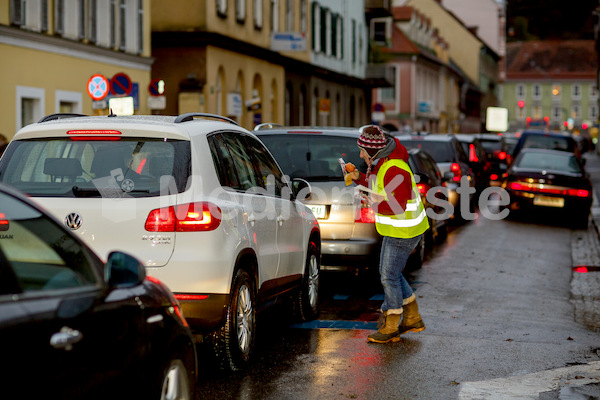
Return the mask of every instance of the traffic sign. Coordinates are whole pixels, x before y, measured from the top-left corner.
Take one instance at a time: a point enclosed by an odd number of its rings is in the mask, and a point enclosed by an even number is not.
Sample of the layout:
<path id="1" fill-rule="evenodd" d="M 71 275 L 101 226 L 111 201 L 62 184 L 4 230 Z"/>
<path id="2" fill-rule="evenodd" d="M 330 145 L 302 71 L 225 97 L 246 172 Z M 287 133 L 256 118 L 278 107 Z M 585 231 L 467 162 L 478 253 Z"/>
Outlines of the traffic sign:
<path id="1" fill-rule="evenodd" d="M 110 90 L 113 95 L 121 97 L 122 96 L 127 96 L 131 93 L 132 87 L 132 83 L 128 75 L 124 73 L 116 73 L 112 78 L 110 82 Z"/>
<path id="2" fill-rule="evenodd" d="M 164 80 L 160 79 L 153 79 L 150 83 L 148 88 L 150 95 L 155 96 L 159 96 L 164 95 L 165 89 L 165 84 Z"/>
<path id="3" fill-rule="evenodd" d="M 96 101 L 101 100 L 106 97 L 109 91 L 110 87 L 109 82 L 107 78 L 100 74 L 94 74 L 88 81 L 87 86 L 87 90 L 88 94 L 92 99 Z"/>

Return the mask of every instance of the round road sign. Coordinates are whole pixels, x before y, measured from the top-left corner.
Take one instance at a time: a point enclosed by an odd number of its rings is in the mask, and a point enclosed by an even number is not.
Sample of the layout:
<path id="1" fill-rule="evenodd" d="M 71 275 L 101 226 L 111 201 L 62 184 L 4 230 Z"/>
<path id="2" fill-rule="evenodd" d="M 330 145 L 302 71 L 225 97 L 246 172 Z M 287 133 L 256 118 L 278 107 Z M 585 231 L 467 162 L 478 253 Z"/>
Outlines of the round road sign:
<path id="1" fill-rule="evenodd" d="M 93 100 L 97 101 L 101 100 L 106 97 L 109 91 L 110 87 L 109 82 L 107 78 L 100 74 L 95 74 L 88 80 L 87 87 L 87 91 L 89 95 Z"/>
<path id="2" fill-rule="evenodd" d="M 132 89 L 132 83 L 130 79 L 127 74 L 121 73 L 116 73 L 112 78 L 110 82 L 110 89 L 112 94 L 116 96 L 127 96 L 131 93 Z"/>
<path id="3" fill-rule="evenodd" d="M 148 88 L 149 90 L 150 95 L 155 96 L 159 96 L 164 95 L 165 89 L 165 84 L 164 80 L 160 79 L 153 79 L 150 83 Z"/>

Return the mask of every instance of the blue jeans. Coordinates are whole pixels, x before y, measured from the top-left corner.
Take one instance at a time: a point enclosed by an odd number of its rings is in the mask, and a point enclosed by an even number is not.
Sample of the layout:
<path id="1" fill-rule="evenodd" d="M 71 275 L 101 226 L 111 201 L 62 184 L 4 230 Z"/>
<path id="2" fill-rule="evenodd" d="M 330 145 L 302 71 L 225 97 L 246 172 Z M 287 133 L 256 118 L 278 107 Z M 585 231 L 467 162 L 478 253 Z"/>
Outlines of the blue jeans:
<path id="1" fill-rule="evenodd" d="M 379 269 L 381 281 L 384 291 L 384 301 L 381 307 L 381 311 L 394 310 L 398 310 L 402 308 L 404 299 L 410 297 L 413 293 L 412 289 L 404 277 L 402 272 L 412 251 L 418 244 L 421 239 L 422 235 L 408 239 L 383 236 Z"/>

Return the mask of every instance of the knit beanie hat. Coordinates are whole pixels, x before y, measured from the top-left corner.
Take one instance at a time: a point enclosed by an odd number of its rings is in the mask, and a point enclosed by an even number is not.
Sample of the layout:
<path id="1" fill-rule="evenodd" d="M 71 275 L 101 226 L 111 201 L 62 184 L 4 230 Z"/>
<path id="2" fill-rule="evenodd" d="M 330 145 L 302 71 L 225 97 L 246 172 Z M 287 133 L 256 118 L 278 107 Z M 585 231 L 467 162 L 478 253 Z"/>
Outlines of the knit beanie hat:
<path id="1" fill-rule="evenodd" d="M 361 128 L 361 134 L 357 141 L 358 147 L 363 148 L 369 155 L 369 156 L 373 157 L 384 148 L 386 147 L 387 141 L 383 130 L 379 126 L 375 125 L 369 125 Z"/>

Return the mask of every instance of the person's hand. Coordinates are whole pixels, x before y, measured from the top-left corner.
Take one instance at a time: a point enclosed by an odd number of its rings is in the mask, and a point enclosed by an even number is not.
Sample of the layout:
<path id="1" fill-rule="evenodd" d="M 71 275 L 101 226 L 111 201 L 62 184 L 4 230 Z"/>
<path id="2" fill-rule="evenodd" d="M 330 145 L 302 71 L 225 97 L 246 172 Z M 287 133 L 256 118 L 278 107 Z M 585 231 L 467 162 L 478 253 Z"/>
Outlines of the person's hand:
<path id="1" fill-rule="evenodd" d="M 370 206 L 380 203 L 385 200 L 385 197 L 381 195 L 373 193 L 369 193 L 367 197 L 367 200 Z"/>
<path id="2" fill-rule="evenodd" d="M 355 164 L 350 163 L 346 163 L 345 166 L 346 172 L 350 175 L 353 180 L 355 180 L 359 179 L 360 175 L 359 172 L 354 165 Z"/>

